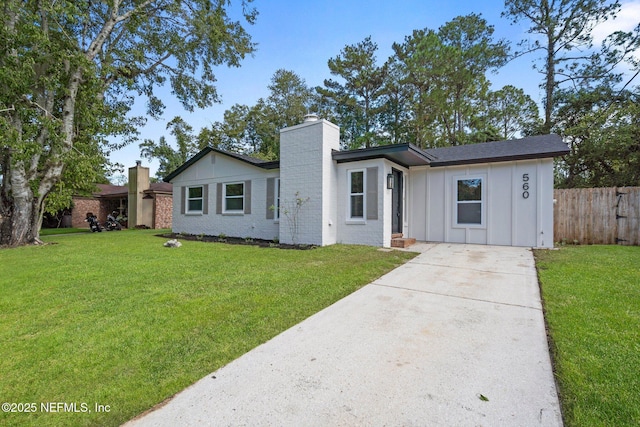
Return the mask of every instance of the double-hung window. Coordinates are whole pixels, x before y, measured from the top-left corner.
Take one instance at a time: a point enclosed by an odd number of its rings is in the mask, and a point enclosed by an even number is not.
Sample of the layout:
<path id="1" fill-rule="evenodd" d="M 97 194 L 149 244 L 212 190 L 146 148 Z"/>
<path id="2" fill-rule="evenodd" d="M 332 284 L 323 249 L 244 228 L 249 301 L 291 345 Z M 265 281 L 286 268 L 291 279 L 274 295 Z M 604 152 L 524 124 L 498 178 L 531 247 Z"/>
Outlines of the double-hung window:
<path id="1" fill-rule="evenodd" d="M 204 193 L 203 186 L 195 186 L 193 187 L 188 187 L 187 192 L 187 213 L 202 213 L 203 209 Z"/>
<path id="2" fill-rule="evenodd" d="M 243 181 L 238 183 L 232 183 L 224 184 L 224 212 L 229 213 L 244 212 L 244 185 Z"/>
<path id="3" fill-rule="evenodd" d="M 349 181 L 348 185 L 349 191 L 349 219 L 364 220 L 365 196 L 365 170 L 354 170 L 349 172 Z"/>
<path id="4" fill-rule="evenodd" d="M 466 178 L 456 178 L 456 223 L 459 225 L 483 225 L 483 179 L 478 177 Z"/>

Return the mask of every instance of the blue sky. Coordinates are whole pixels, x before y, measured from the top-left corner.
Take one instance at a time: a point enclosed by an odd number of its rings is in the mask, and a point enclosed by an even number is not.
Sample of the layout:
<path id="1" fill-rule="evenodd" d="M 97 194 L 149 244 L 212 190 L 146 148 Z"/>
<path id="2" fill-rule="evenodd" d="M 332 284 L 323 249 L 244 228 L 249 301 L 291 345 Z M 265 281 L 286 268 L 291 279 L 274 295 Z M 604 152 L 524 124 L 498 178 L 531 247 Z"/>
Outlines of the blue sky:
<path id="1" fill-rule="evenodd" d="M 224 111 L 235 104 L 254 105 L 259 98 L 268 96 L 268 84 L 275 71 L 281 68 L 295 72 L 311 87 L 322 86 L 324 79 L 331 78 L 327 64 L 329 59 L 338 55 L 344 46 L 358 43 L 369 35 L 378 46 L 378 60 L 381 65 L 392 53 L 391 45 L 395 42 L 400 43 L 416 29 L 436 29 L 457 16 L 478 13 L 495 28 L 494 38 L 511 40 L 513 50 L 517 41 L 527 37 L 526 25 L 512 25 L 509 20 L 500 16 L 504 8 L 502 1 L 486 1 L 482 2 L 465 0 L 434 1 L 404 0 L 330 0 L 319 2 L 303 2 L 288 0 L 255 0 L 254 5 L 260 13 L 254 26 L 245 26 L 258 46 L 254 56 L 245 58 L 240 68 L 220 67 L 217 73 L 217 88 L 223 103 L 191 113 L 184 110 L 165 88 L 163 100 L 167 106 L 163 118 L 158 121 L 151 119 L 141 131 L 140 138 L 157 140 L 164 134 L 171 143 L 165 124 L 176 116 L 181 116 L 196 132 L 216 121 L 222 121 Z M 538 87 L 542 77 L 531 68 L 534 56 L 528 56 L 512 62 L 495 74 L 489 76 L 495 90 L 509 84 L 522 88 L 539 104 L 542 99 L 542 92 Z M 616 29 L 630 29 L 640 21 L 640 0 L 625 2 L 623 12 L 617 20 L 600 29 L 598 33 L 607 34 Z M 111 154 L 112 161 L 122 163 L 126 168 L 134 165 L 136 160 L 141 158 L 137 143 Z M 157 168 L 157 162 L 143 159 L 143 165 L 150 167 L 152 176 Z M 239 1 L 233 1 L 234 8 L 239 8 Z"/>

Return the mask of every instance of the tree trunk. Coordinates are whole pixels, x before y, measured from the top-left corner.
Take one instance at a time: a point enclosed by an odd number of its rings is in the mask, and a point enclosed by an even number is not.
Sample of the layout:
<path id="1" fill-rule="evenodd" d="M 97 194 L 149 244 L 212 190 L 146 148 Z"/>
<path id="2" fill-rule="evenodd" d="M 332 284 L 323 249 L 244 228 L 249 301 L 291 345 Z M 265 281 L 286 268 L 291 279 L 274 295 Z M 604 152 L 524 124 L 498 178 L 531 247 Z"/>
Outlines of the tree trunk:
<path id="1" fill-rule="evenodd" d="M 11 193 L 8 197 L 3 195 L 2 206 L 2 216 L 0 230 L 0 245 L 5 246 L 17 246 L 27 244 L 38 244 L 42 243 L 39 238 L 39 232 L 42 221 L 42 212 L 40 198 L 34 197 L 33 193 L 30 187 L 23 168 L 17 167 L 10 170 Z"/>
<path id="2" fill-rule="evenodd" d="M 544 104 L 545 112 L 545 120 L 543 126 L 543 134 L 550 134 L 553 125 L 552 120 L 552 114 L 554 102 L 555 80 L 555 44 L 553 31 L 549 31 L 547 38 L 547 45 L 546 52 L 547 52 L 545 76 L 545 106 Z"/>
<path id="3" fill-rule="evenodd" d="M 11 159 L 7 153 L 3 173 L 7 174 L 3 183 L 3 191 L 0 212 L 0 245 L 13 246 L 42 243 L 39 237 L 44 211 L 46 197 L 52 189 L 61 179 L 63 168 L 62 157 L 73 148 L 75 113 L 75 104 L 82 73 L 79 67 L 70 74 L 67 95 L 64 101 L 62 111 L 62 131 L 64 136 L 62 145 L 57 152 L 49 152 L 49 158 L 39 166 L 39 155 L 34 155 L 31 160 L 31 164 L 28 169 L 24 161 Z M 47 129 L 43 128 L 40 135 L 41 139 L 46 140 L 49 136 Z M 13 119 L 15 127 L 21 131 L 22 124 L 17 117 Z M 39 182 L 35 194 L 32 187 L 34 181 Z"/>

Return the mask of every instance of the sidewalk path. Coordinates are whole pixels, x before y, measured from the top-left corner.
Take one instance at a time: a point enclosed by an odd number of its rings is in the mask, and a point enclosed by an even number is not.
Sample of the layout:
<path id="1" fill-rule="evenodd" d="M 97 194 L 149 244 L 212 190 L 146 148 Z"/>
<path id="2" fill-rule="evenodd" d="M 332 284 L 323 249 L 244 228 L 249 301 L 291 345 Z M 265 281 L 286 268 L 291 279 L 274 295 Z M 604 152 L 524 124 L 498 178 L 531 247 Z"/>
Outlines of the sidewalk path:
<path id="1" fill-rule="evenodd" d="M 420 244 L 416 247 L 424 252 L 419 256 L 192 385 L 164 405 L 124 424 L 129 427 L 156 426 L 553 426 L 562 426 L 562 420 L 549 356 L 536 272 L 531 251 L 525 248 L 446 244 Z"/>

